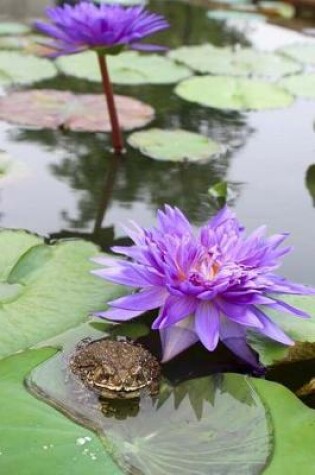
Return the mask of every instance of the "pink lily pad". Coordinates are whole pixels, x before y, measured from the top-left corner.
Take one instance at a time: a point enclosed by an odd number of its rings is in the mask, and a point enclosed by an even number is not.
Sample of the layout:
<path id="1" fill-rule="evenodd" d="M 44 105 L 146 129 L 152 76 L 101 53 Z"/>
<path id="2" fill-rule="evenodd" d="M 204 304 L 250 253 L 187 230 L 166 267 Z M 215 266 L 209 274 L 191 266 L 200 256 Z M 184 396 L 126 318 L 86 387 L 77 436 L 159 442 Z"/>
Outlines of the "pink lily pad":
<path id="1" fill-rule="evenodd" d="M 74 131 L 107 132 L 111 130 L 107 108 L 104 96 L 100 94 L 74 94 L 68 91 L 44 90 L 28 90 L 30 91 L 14 92 L 0 99 L 0 119 L 16 124 L 35 127 L 56 129 L 61 128 Z M 125 130 L 140 128 L 151 122 L 154 117 L 154 108 L 136 99 L 130 97 L 117 95 L 115 99 L 121 126 Z"/>

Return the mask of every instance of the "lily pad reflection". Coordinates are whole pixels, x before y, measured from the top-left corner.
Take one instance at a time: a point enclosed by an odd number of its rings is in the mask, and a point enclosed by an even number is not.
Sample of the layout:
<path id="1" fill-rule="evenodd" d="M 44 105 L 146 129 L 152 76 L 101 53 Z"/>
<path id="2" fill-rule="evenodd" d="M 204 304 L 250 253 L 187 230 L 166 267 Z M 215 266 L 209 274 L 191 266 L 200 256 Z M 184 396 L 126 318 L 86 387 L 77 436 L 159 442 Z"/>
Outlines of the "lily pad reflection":
<path id="1" fill-rule="evenodd" d="M 84 396 L 82 387 L 79 392 L 70 390 L 71 386 L 66 380 L 65 362 L 67 358 L 61 355 L 57 355 L 33 371 L 29 382 L 37 394 L 41 394 L 49 402 L 76 420 L 96 430 L 101 436 L 106 449 L 110 450 L 122 468 L 128 473 L 159 475 L 191 474 L 208 475 L 208 473 L 242 475 L 261 473 L 269 455 L 271 440 L 270 430 L 264 407 L 253 388 L 250 380 L 243 376 L 229 374 L 204 377 L 184 382 L 174 387 L 165 380 L 161 384 L 159 397 L 153 400 L 148 396 L 143 396 L 138 409 L 126 413 L 125 419 L 121 420 L 106 417 L 101 411 L 94 396 Z"/>

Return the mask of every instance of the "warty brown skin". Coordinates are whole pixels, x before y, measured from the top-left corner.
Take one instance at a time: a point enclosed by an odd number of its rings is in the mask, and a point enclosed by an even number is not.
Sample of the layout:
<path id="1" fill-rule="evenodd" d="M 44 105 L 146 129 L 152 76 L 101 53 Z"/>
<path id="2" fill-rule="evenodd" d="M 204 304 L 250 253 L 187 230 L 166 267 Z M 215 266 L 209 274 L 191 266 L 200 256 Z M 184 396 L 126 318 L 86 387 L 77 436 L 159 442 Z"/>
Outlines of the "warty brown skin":
<path id="1" fill-rule="evenodd" d="M 80 378 L 83 383 L 98 394 L 103 398 L 112 399 L 131 399 L 140 397 L 141 390 L 147 389 L 152 396 L 158 392 L 160 373 L 160 366 L 156 358 L 146 349 L 142 346 L 128 341 L 121 341 L 105 339 L 95 341 L 83 343 L 79 344 L 74 354 L 70 359 L 70 368 L 73 373 Z"/>

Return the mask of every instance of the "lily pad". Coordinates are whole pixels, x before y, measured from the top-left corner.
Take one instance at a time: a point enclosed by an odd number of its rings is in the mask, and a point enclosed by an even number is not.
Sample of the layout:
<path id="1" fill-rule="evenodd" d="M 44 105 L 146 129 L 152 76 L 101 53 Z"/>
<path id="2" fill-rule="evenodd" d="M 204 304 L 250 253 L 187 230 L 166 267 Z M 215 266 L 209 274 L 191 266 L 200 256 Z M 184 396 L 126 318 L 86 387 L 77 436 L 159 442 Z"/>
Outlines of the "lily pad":
<path id="1" fill-rule="evenodd" d="M 13 36 L 19 35 L 23 35 L 28 33 L 32 30 L 31 29 L 30 27 L 24 24 L 16 22 L 0 22 L 0 36 L 5 35 L 3 36 L 10 35 L 15 35 Z"/>
<path id="2" fill-rule="evenodd" d="M 200 46 L 184 46 L 170 52 L 169 57 L 185 64 L 194 70 L 201 73 L 209 73 L 217 75 L 248 76 L 269 77 L 274 79 L 297 72 L 301 70 L 301 65 L 295 61 L 280 55 L 274 53 L 258 51 L 248 48 L 238 49 L 234 51 L 230 48 L 218 48 L 209 44 L 205 44 Z"/>
<path id="3" fill-rule="evenodd" d="M 305 74 L 293 75 L 282 79 L 279 83 L 280 86 L 286 89 L 291 93 L 297 96 L 302 97 L 309 99 L 315 99 L 315 73 Z"/>
<path id="4" fill-rule="evenodd" d="M 30 91 L 14 92 L 0 99 L 0 118 L 9 122 L 29 126 L 54 129 L 61 128 L 76 131 L 88 131 L 92 132 L 103 131 L 110 131 L 111 127 L 105 99 L 103 95 L 95 94 L 88 94 L 76 95 L 68 91 L 42 90 L 28 90 Z M 145 104 L 138 100 L 125 96 L 115 96 L 115 100 L 122 129 L 129 130 L 147 125 L 154 117 L 154 111 L 149 105 Z"/>
<path id="5" fill-rule="evenodd" d="M 153 401 L 148 397 L 143 397 L 137 413 L 118 421 L 105 415 L 97 402 L 92 404 L 77 397 L 75 391 L 65 384 L 65 375 L 62 369 L 67 358 L 58 355 L 34 370 L 28 380 L 31 388 L 68 414 L 74 415 L 90 427 L 96 427 L 101 437 L 105 436 L 119 465 L 124 468 L 124 473 L 143 473 L 153 475 L 175 475 L 179 474 L 190 475 L 195 472 L 201 475 L 235 473 L 246 475 L 259 473 L 266 463 L 271 447 L 272 435 L 264 407 L 244 376 L 235 375 L 213 376 L 191 380 L 173 387 L 164 379 L 158 400 Z"/>
<path id="6" fill-rule="evenodd" d="M 278 86 L 262 81 L 221 76 L 204 76 L 202 77 L 195 77 L 184 81 L 177 85 L 175 92 L 178 96 L 190 102 L 194 102 L 203 106 L 229 110 L 256 110 L 273 109 L 287 107 L 293 103 L 293 96 L 283 89 Z"/>
<path id="7" fill-rule="evenodd" d="M 164 130 L 156 128 L 133 133 L 128 139 L 128 143 L 133 147 L 139 149 L 142 154 L 157 160 L 178 162 L 185 161 L 197 162 L 206 160 L 218 154 L 222 151 L 222 146 L 216 142 L 202 135 L 184 130 L 179 129 L 175 130 Z"/>
<path id="8" fill-rule="evenodd" d="M 310 64 L 315 65 L 315 43 L 298 43 L 283 47 L 277 51 L 281 53 L 294 59 L 295 60 L 300 62 L 304 64 Z"/>
<path id="9" fill-rule="evenodd" d="M 284 346 L 272 340 L 265 338 L 261 335 L 250 333 L 248 337 L 250 344 L 259 354 L 260 359 L 263 364 L 267 366 L 284 362 L 296 361 L 306 359 L 310 359 L 315 357 L 315 297 L 290 296 L 285 299 L 288 303 L 308 313 L 312 317 L 308 319 L 297 318 L 283 313 L 272 311 L 269 312 L 271 319 L 287 334 L 297 343 L 294 347 Z"/>
<path id="10" fill-rule="evenodd" d="M 253 388 L 257 391 L 269 412 L 274 434 L 274 451 L 269 461 L 268 465 L 263 472 L 264 475 L 273 475 L 290 474 L 294 475 L 298 473 L 305 475 L 312 475 L 314 468 L 314 444 L 315 422 L 315 411 L 307 407 L 292 394 L 289 390 L 278 384 L 258 379 L 250 379 Z"/>
<path id="11" fill-rule="evenodd" d="M 54 353 L 52 349 L 32 350 L 0 361 L 0 461 L 1 473 L 5 474 L 32 475 L 43 473 L 47 475 L 63 475 L 73 473 L 77 475 L 97 475 L 101 474 L 122 475 L 120 470 L 107 453 L 103 449 L 101 442 L 94 433 L 74 423 L 51 407 L 31 396 L 25 389 L 23 382 L 24 376 L 36 366 Z"/>
<path id="12" fill-rule="evenodd" d="M 87 319 L 89 313 L 103 307 L 106 299 L 122 292 L 120 287 L 106 283 L 90 274 L 93 265 L 89 259 L 98 253 L 97 247 L 90 243 L 78 240 L 60 242 L 52 245 L 45 244 L 42 238 L 20 231 L 1 230 L 0 235 L 1 256 L 0 261 L 0 276 L 2 288 L 2 298 L 0 308 L 0 323 L 1 327 L 0 344 L 0 358 L 34 345 L 79 324 Z"/>
<path id="13" fill-rule="evenodd" d="M 207 16 L 210 20 L 225 21 L 229 21 L 246 22 L 244 23 L 253 22 L 264 22 L 267 20 L 265 16 L 261 14 L 257 13 L 245 12 L 241 11 L 229 10 L 210 10 L 207 12 Z"/>
<path id="14" fill-rule="evenodd" d="M 127 85 L 150 84 L 171 84 L 179 81 L 192 75 L 192 72 L 187 67 L 174 63 L 171 59 L 154 54 L 143 55 L 131 51 L 122 53 L 116 56 L 108 56 L 108 63 L 110 76 L 113 83 Z M 84 53 L 62 57 L 57 60 L 57 65 L 64 74 L 71 75 L 83 79 L 100 82 L 101 78 L 98 64 L 95 53 L 91 52 L 84 52 Z"/>
<path id="15" fill-rule="evenodd" d="M 38 35 L 27 35 L 23 36 L 4 36 L 0 37 L 0 49 L 7 50 L 15 50 L 20 51 L 24 53 L 31 54 L 37 56 L 41 56 L 45 57 L 54 52 L 54 51 L 49 45 L 49 40 L 45 37 Z"/>
<path id="16" fill-rule="evenodd" d="M 0 74 L 3 73 L 7 76 L 12 84 L 27 84 L 52 78 L 57 75 L 57 71 L 53 63 L 47 59 L 29 55 L 25 55 L 18 52 L 0 51 Z"/>

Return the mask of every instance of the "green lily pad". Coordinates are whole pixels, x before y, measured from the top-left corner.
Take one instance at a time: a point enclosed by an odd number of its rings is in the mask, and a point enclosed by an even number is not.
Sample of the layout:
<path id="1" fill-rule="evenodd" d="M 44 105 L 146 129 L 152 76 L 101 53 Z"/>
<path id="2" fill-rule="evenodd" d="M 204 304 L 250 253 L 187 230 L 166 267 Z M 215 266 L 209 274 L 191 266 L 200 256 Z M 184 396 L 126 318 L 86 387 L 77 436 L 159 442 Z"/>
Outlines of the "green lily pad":
<path id="1" fill-rule="evenodd" d="M 91 132 L 106 131 L 111 131 L 111 124 L 104 96 L 99 94 L 74 94 L 69 91 L 46 90 L 42 89 L 35 90 L 17 91 L 0 98 L 0 118 L 12 123 L 43 128 L 50 128 L 54 129 L 61 128 L 76 131 L 87 131 Z M 126 96 L 116 96 L 115 101 L 121 129 L 130 130 L 145 126 L 154 119 L 154 111 L 152 107 L 136 99 Z"/>
<path id="2" fill-rule="evenodd" d="M 27 84 L 52 78 L 57 75 L 57 71 L 53 63 L 47 59 L 37 57 L 30 55 L 25 55 L 21 53 L 13 51 L 0 51 L 0 74 L 2 73 L 8 76 L 11 84 Z"/>
<path id="3" fill-rule="evenodd" d="M 275 475 L 290 474 L 294 475 L 300 473 L 304 475 L 312 475 L 314 471 L 314 445 L 315 423 L 315 411 L 307 407 L 300 401 L 287 389 L 280 385 L 263 380 L 250 378 L 250 381 L 254 389 L 257 391 L 269 412 L 274 435 L 274 451 L 267 466 L 263 472 L 264 475 Z"/>
<path id="4" fill-rule="evenodd" d="M 107 299 L 121 293 L 121 287 L 106 283 L 90 274 L 94 266 L 89 259 L 98 253 L 97 247 L 90 243 L 78 240 L 60 242 L 52 245 L 46 245 L 41 237 L 34 236 L 22 231 L 1 230 L 0 235 L 1 256 L 0 261 L 0 279 L 3 298 L 0 308 L 0 323 L 1 327 L 0 342 L 0 358 L 29 347 L 61 333 L 67 329 L 73 327 L 86 320 L 90 312 L 103 308 Z"/>
<path id="5" fill-rule="evenodd" d="M 286 89 L 291 93 L 297 96 L 302 97 L 309 99 L 315 99 L 315 73 L 305 74 L 293 75 L 282 79 L 278 84 L 282 87 Z"/>
<path id="6" fill-rule="evenodd" d="M 257 51 L 249 48 L 244 48 L 234 51 L 228 47 L 218 48 L 209 44 L 205 44 L 200 46 L 184 46 L 170 52 L 168 57 L 185 64 L 194 70 L 201 73 L 209 73 L 217 75 L 242 76 L 249 76 L 268 77 L 276 79 L 288 74 L 292 74 L 301 70 L 301 65 L 295 61 L 280 55 L 274 53 Z"/>
<path id="7" fill-rule="evenodd" d="M 231 21 L 229 20 L 240 22 L 264 22 L 267 20 L 265 16 L 261 14 L 257 13 L 245 12 L 241 11 L 229 10 L 210 10 L 207 12 L 207 16 L 210 20 L 225 21 Z"/>
<path id="8" fill-rule="evenodd" d="M 315 43 L 297 43 L 280 48 L 278 51 L 279 52 L 294 59 L 295 60 L 300 62 L 304 64 L 310 64 L 315 65 Z"/>
<path id="9" fill-rule="evenodd" d="M 10 36 L 0 36 L 0 49 L 11 50 L 19 50 L 23 48 L 23 41 L 20 37 Z"/>
<path id="10" fill-rule="evenodd" d="M 142 55 L 136 52 L 128 51 L 115 56 L 108 56 L 107 60 L 111 79 L 113 83 L 127 85 L 150 84 L 169 84 L 177 82 L 192 75 L 192 72 L 184 66 L 176 64 L 168 58 L 154 54 Z M 57 65 L 64 74 L 71 75 L 83 79 L 100 82 L 101 77 L 97 60 L 95 53 L 91 52 L 85 52 L 79 54 L 61 57 L 57 61 Z"/>
<path id="11" fill-rule="evenodd" d="M 249 343 L 259 354 L 261 362 L 266 366 L 288 361 L 286 362 L 315 358 L 315 297 L 290 296 L 286 298 L 287 302 L 292 305 L 307 312 L 312 317 L 308 319 L 299 318 L 282 313 L 273 311 L 268 312 L 272 320 L 287 334 L 297 343 L 292 347 L 282 345 L 272 340 L 265 338 L 261 335 L 250 333 L 248 336 Z"/>
<path id="12" fill-rule="evenodd" d="M 272 435 L 265 409 L 244 376 L 235 375 L 213 376 L 187 381 L 174 387 L 164 380 L 158 400 L 143 397 L 137 413 L 133 412 L 133 417 L 115 419 L 106 417 L 98 404 L 90 404 L 77 397 L 75 388 L 65 385 L 65 375 L 62 369 L 68 356 L 57 355 L 34 370 L 28 380 L 30 386 L 37 394 L 41 394 L 62 410 L 73 416 L 74 414 L 88 426 L 97 428 L 100 436 L 105 438 L 120 466 L 124 468 L 125 473 L 143 473 L 153 475 L 167 474 L 172 475 L 197 473 L 201 475 L 207 475 L 213 471 L 217 474 L 238 473 L 245 475 L 260 473 L 267 460 L 271 447 Z"/>
<path id="13" fill-rule="evenodd" d="M 120 421 L 105 418 L 100 412 L 96 427 L 104 424 L 103 445 L 94 434 L 87 429 L 72 422 L 54 409 L 28 394 L 23 383 L 24 376 L 55 352 L 51 349 L 32 350 L 0 361 L 0 465 L 3 473 L 15 473 L 21 475 L 44 473 L 48 475 L 63 475 L 69 473 L 98 475 L 104 473 L 111 475 L 121 475 L 131 466 L 153 475 L 164 473 L 171 475 L 191 475 L 193 468 L 199 475 L 237 473 L 248 475 L 261 473 L 272 475 L 301 473 L 308 475 L 313 473 L 313 452 L 315 421 L 315 412 L 305 406 L 289 391 L 280 385 L 266 381 L 233 374 L 218 375 L 185 382 L 173 387 L 167 382 L 162 385 L 159 400 L 153 405 L 148 399 L 142 406 L 137 416 Z M 40 379 L 53 391 L 54 398 L 49 404 L 56 404 L 56 397 L 64 398 L 65 378 L 60 368 L 56 380 L 52 379 L 58 355 L 34 369 L 31 379 L 38 383 Z M 71 416 L 79 406 L 78 398 L 73 406 L 74 393 L 68 402 Z M 124 468 L 123 472 L 109 455 L 116 458 Z M 87 407 L 81 400 L 81 406 L 90 417 Z"/>
<path id="14" fill-rule="evenodd" d="M 155 128 L 133 133 L 128 139 L 128 143 L 133 147 L 139 149 L 142 154 L 157 160 L 178 162 L 185 161 L 197 162 L 206 160 L 218 154 L 223 150 L 221 145 L 202 135 L 184 130 L 164 130 Z"/>
<path id="15" fill-rule="evenodd" d="M 10 35 L 23 35 L 28 33 L 32 30 L 31 29 L 30 27 L 24 24 L 15 22 L 0 22 L 0 36 L 5 35 L 3 36 Z"/>
<path id="16" fill-rule="evenodd" d="M 98 475 L 103 474 L 122 475 L 121 471 L 105 451 L 100 441 L 94 433 L 74 423 L 51 407 L 31 396 L 25 389 L 23 382 L 24 376 L 36 366 L 54 353 L 52 349 L 32 350 L 0 361 L 0 465 L 2 474 L 35 475 L 42 473 L 49 475 L 64 475 L 74 473 L 78 475 Z"/>
<path id="17" fill-rule="evenodd" d="M 256 110 L 273 109 L 287 107 L 293 103 L 293 96 L 283 89 L 278 86 L 262 81 L 221 76 L 204 76 L 202 77 L 195 77 L 184 81 L 177 85 L 175 92 L 178 96 L 190 102 L 194 102 L 203 106 L 229 110 Z"/>
<path id="18" fill-rule="evenodd" d="M 0 36 L 0 49 L 7 50 L 13 50 L 20 51 L 27 54 L 31 54 L 37 56 L 47 56 L 54 51 L 49 45 L 49 41 L 46 37 L 38 35 L 26 35 L 24 36 Z"/>

